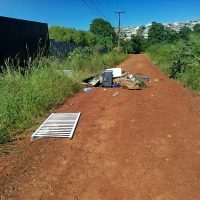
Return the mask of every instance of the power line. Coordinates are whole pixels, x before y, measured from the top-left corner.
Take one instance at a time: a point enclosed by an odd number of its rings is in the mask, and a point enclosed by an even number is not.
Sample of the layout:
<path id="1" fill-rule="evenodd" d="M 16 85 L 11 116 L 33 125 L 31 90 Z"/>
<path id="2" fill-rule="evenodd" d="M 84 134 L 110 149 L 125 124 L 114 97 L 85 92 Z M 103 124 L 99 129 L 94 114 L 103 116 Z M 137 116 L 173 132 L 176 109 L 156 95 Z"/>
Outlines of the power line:
<path id="1" fill-rule="evenodd" d="M 83 0 L 82 1 L 93 13 L 99 17 L 101 17 L 96 11 L 88 2 L 89 1 Z"/>
<path id="2" fill-rule="evenodd" d="M 103 18 L 109 21 L 108 19 L 97 5 L 93 0 L 82 0 L 85 5 L 96 15 L 101 18 Z"/>
<path id="3" fill-rule="evenodd" d="M 93 5 L 96 10 L 98 10 L 101 15 L 102 16 L 104 16 L 102 17 L 109 21 L 107 17 L 97 5 L 94 1 L 95 0 L 90 0 L 90 1 Z"/>
<path id="4" fill-rule="evenodd" d="M 118 27 L 118 51 L 120 51 L 120 39 L 121 25 L 121 14 L 124 14 L 126 12 L 122 11 L 115 11 L 116 14 L 118 14 L 118 18 L 119 22 Z"/>

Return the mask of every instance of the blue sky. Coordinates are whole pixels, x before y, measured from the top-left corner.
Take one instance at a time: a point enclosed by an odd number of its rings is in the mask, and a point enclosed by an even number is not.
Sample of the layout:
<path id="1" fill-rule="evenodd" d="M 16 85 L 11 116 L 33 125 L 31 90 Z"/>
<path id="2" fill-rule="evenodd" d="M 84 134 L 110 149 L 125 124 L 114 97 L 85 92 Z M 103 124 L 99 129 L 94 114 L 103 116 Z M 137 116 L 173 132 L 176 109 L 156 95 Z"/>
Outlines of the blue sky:
<path id="1" fill-rule="evenodd" d="M 45 22 L 51 25 L 59 25 L 63 26 L 70 27 L 87 30 L 92 19 L 99 17 L 104 17 L 110 21 L 113 26 L 118 26 L 118 19 L 116 14 L 114 14 L 114 11 L 122 10 L 126 12 L 122 16 L 122 26 L 135 25 L 143 25 L 153 21 L 160 22 L 171 22 L 182 21 L 190 19 L 200 19 L 200 0 L 123 0 L 56 0 L 0 0 L 0 15 L 3 16 L 18 18 L 36 21 Z M 96 7 L 91 3 L 95 3 L 98 8 L 94 8 Z M 91 9 L 85 4 L 89 4 L 92 9 Z"/>

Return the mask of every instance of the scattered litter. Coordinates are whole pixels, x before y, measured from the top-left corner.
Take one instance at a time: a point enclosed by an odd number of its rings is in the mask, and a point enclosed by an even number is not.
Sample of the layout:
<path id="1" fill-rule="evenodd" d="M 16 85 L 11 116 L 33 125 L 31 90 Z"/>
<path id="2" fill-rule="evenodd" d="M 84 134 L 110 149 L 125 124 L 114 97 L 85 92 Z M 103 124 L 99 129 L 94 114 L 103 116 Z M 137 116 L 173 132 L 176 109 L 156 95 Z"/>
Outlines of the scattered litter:
<path id="1" fill-rule="evenodd" d="M 155 82 L 158 82 L 160 80 L 158 79 L 154 79 Z"/>
<path id="2" fill-rule="evenodd" d="M 118 88 L 122 86 L 118 83 L 116 82 L 115 82 L 114 81 L 113 88 Z"/>
<path id="3" fill-rule="evenodd" d="M 139 78 L 143 80 L 144 81 L 149 82 L 150 80 L 150 78 L 145 76 L 140 76 Z"/>
<path id="4" fill-rule="evenodd" d="M 68 105 L 68 106 L 72 106 L 74 103 L 69 102 Z"/>
<path id="5" fill-rule="evenodd" d="M 113 95 L 114 97 L 119 95 L 119 92 L 115 92 Z"/>
<path id="6" fill-rule="evenodd" d="M 76 127 L 81 113 L 52 113 L 42 124 L 32 135 L 30 140 L 34 140 L 35 138 L 48 137 L 70 138 L 72 138 Z"/>
<path id="7" fill-rule="evenodd" d="M 137 90 L 141 89 L 145 87 L 145 83 L 142 80 L 138 79 L 137 80 L 134 76 L 132 79 L 129 79 L 129 78 L 125 76 L 126 77 L 122 77 L 114 79 L 113 81 L 119 83 L 123 89 L 136 90 Z"/>
<path id="8" fill-rule="evenodd" d="M 90 88 L 84 88 L 83 91 L 85 92 L 89 92 L 93 90 Z"/>
<path id="9" fill-rule="evenodd" d="M 105 87 L 103 90 L 106 91 Z"/>
<path id="10" fill-rule="evenodd" d="M 82 81 L 84 82 L 82 83 L 87 84 L 93 86 L 99 86 L 100 82 L 100 78 L 96 76 L 95 77 L 93 76 L 88 78 Z"/>
<path id="11" fill-rule="evenodd" d="M 120 68 L 109 68 L 111 69 L 106 69 L 106 71 L 112 71 L 113 75 L 113 78 L 120 77 L 122 76 L 122 69 Z"/>
<path id="12" fill-rule="evenodd" d="M 170 138 L 173 136 L 169 135 L 167 136 Z"/>

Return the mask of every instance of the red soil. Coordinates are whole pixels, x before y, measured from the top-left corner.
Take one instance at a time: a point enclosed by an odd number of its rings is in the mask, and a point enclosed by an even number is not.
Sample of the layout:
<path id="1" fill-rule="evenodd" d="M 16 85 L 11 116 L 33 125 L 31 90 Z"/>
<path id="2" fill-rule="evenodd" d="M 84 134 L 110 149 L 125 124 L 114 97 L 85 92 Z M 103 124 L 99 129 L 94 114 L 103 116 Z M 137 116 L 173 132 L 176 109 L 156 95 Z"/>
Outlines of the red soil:
<path id="1" fill-rule="evenodd" d="M 194 96 L 192 92 L 166 76 L 143 55 L 132 55 L 120 65 L 126 71 L 137 73 L 150 77 L 149 87 L 139 91 L 133 91 L 122 89 L 113 89 L 93 88 L 92 92 L 86 93 L 80 92 L 55 111 L 57 112 L 81 112 L 81 117 L 73 139 L 41 139 L 30 143 L 30 137 L 31 133 L 27 134 L 25 139 L 8 146 L 13 148 L 9 154 L 0 156 L 0 199 L 9 199 L 32 200 L 36 199 L 47 200 L 151 200 L 200 200 L 200 100 L 198 96 Z M 112 96 L 116 91 L 120 93 L 116 96 Z"/>

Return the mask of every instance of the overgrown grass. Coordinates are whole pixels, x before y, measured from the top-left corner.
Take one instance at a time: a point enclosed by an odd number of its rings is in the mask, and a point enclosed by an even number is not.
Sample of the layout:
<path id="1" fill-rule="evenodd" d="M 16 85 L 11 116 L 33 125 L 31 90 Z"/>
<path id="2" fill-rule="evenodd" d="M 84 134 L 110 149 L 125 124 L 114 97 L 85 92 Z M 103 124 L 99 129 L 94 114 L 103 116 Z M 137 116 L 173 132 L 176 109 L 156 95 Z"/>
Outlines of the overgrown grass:
<path id="1" fill-rule="evenodd" d="M 159 65 L 164 72 L 168 74 L 170 70 L 171 69 L 169 69 L 173 62 L 173 57 L 174 53 L 178 50 L 178 46 L 181 44 L 157 44 L 150 46 L 146 51 L 147 55 L 153 60 L 155 64 Z"/>
<path id="2" fill-rule="evenodd" d="M 14 66 L 11 64 L 7 63 L 7 69 L 0 76 L 0 128 L 0 143 L 4 143 L 10 141 L 20 133 L 22 133 L 25 129 L 29 127 L 40 117 L 46 115 L 54 106 L 63 102 L 66 98 L 71 96 L 82 88 L 81 80 L 89 74 L 93 74 L 99 72 L 107 65 L 112 66 L 120 62 L 127 57 L 124 55 L 113 52 L 103 55 L 93 54 L 93 53 L 86 57 L 74 54 L 69 59 L 61 60 L 54 58 L 41 58 L 35 61 L 29 62 L 29 71 L 23 75 L 18 70 L 13 70 Z M 72 69 L 72 76 L 68 76 L 62 71 L 65 69 Z"/>
<path id="3" fill-rule="evenodd" d="M 160 44 L 154 45 L 148 48 L 146 51 L 149 56 L 155 63 L 159 65 L 164 72 L 165 72 L 172 78 L 180 80 L 184 85 L 193 89 L 193 90 L 200 91 L 200 38 L 200 34 L 195 34 L 197 35 L 192 34 L 194 35 L 191 35 L 189 41 L 185 42 L 181 41 L 175 44 Z"/>
<path id="4" fill-rule="evenodd" d="M 87 48 L 83 49 L 77 48 L 74 52 L 70 54 L 67 60 L 67 65 L 69 69 L 72 69 L 76 71 L 83 71 L 87 73 L 88 74 L 93 74 L 98 73 L 103 69 L 109 66 L 114 66 L 121 62 L 123 60 L 127 58 L 127 55 L 113 51 L 106 54 L 99 54 Z"/>

